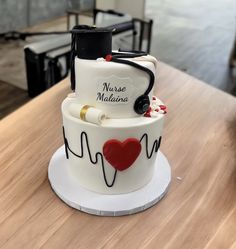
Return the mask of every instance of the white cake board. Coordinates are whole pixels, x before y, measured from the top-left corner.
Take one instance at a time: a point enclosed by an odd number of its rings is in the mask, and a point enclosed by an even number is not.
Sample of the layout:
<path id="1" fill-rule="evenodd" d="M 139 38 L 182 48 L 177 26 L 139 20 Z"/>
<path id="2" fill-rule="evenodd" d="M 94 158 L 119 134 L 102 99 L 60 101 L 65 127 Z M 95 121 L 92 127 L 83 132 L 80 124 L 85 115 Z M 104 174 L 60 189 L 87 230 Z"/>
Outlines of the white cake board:
<path id="1" fill-rule="evenodd" d="M 145 210 L 154 205 L 163 198 L 167 191 L 171 178 L 171 173 L 170 166 L 165 156 L 159 151 L 157 156 L 155 172 L 151 181 L 144 187 L 136 191 L 127 194 L 113 195 L 106 195 L 93 192 L 81 187 L 76 179 L 68 173 L 68 160 L 66 159 L 64 147 L 63 145 L 53 155 L 49 164 L 48 175 L 52 188 L 55 192 L 65 203 L 74 208 L 90 214 L 102 216 L 119 216 L 133 214 Z"/>

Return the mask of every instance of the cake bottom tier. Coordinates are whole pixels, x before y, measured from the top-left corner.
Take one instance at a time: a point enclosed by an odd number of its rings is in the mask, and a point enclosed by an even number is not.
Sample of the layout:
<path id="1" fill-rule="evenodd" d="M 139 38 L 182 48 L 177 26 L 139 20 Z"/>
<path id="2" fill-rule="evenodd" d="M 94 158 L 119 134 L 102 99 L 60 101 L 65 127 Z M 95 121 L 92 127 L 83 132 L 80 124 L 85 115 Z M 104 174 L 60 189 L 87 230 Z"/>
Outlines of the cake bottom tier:
<path id="1" fill-rule="evenodd" d="M 93 192 L 95 191 L 90 191 L 80 186 L 79 182 L 74 180 L 69 173 L 68 160 L 66 160 L 65 155 L 64 145 L 55 152 L 50 161 L 48 171 L 49 180 L 52 188 L 55 192 L 65 203 L 74 208 L 90 214 L 102 216 L 117 216 L 128 215 L 144 211 L 159 202 L 162 198 L 167 193 L 171 178 L 171 173 L 170 166 L 166 157 L 159 150 L 157 154 L 157 158 L 155 165 L 154 175 L 149 183 L 142 188 L 132 192 L 118 195 L 110 195 Z"/>
<path id="2" fill-rule="evenodd" d="M 67 98 L 62 104 L 63 126 L 66 154 L 68 161 L 70 174 L 76 179 L 82 187 L 92 191 L 104 194 L 119 194 L 132 192 L 146 185 L 152 178 L 154 173 L 156 157 L 161 141 L 161 134 L 164 120 L 162 115 L 155 118 L 149 118 L 141 117 L 126 119 L 107 119 L 103 121 L 102 126 L 91 124 L 76 118 L 70 115 L 68 106 L 74 101 Z"/>

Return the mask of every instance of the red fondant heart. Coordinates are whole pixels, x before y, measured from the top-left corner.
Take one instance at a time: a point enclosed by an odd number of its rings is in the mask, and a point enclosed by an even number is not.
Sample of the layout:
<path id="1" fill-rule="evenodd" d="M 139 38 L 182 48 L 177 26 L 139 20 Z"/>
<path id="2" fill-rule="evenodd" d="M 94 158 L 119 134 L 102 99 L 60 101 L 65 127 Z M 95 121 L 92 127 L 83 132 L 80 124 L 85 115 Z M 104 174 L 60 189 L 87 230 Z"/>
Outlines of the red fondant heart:
<path id="1" fill-rule="evenodd" d="M 120 171 L 122 171 L 128 168 L 132 165 L 139 155 L 141 151 L 141 146 L 140 141 L 134 138 L 129 138 L 122 142 L 118 140 L 114 139 L 109 140 L 104 144 L 103 149 L 103 154 L 106 160 L 116 169 Z"/>

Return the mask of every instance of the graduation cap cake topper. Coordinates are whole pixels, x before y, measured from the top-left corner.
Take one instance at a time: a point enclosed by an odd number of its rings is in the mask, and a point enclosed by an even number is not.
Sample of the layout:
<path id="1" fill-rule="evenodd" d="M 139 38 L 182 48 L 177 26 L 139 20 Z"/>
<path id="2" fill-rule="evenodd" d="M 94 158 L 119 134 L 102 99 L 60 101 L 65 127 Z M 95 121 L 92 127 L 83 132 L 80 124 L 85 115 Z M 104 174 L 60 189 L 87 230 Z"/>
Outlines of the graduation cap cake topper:
<path id="1" fill-rule="evenodd" d="M 80 25 L 74 27 L 71 32 L 72 34 L 72 40 L 75 39 L 75 50 L 77 57 L 83 59 L 92 59 L 92 60 L 96 59 L 100 57 L 104 57 L 108 54 L 111 54 L 112 48 L 112 30 L 104 28 L 97 28 L 94 26 Z"/>
<path id="2" fill-rule="evenodd" d="M 104 28 L 97 28 L 93 26 L 79 25 L 74 27 L 71 31 L 72 35 L 71 52 L 71 87 L 73 91 L 75 88 L 75 77 L 74 64 L 74 60 L 76 56 L 81 59 L 96 60 L 97 58 L 104 57 L 107 55 L 112 53 L 112 30 Z"/>

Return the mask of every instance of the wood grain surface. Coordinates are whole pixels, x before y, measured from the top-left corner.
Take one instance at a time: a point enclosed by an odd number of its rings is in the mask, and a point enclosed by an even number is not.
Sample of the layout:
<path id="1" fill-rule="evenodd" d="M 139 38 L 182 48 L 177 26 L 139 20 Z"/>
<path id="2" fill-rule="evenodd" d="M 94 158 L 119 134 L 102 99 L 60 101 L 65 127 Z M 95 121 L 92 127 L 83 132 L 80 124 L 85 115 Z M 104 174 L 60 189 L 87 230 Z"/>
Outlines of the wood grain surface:
<path id="1" fill-rule="evenodd" d="M 0 248 L 60 248 L 147 248 L 176 249 L 232 249 L 236 247 L 236 98 L 211 87 L 185 74 L 160 62 L 157 92 L 157 96 L 161 98 L 168 107 L 162 144 L 161 149 L 168 158 L 172 168 L 172 182 L 167 196 L 158 204 L 142 213 L 121 217 L 97 217 L 80 212 L 69 207 L 56 196 L 50 187 L 47 177 L 47 170 L 49 161 L 55 150 L 63 144 L 60 104 L 70 91 L 68 80 L 64 81 L 28 103 L 1 121 L 0 126 L 1 133 L 0 140 Z"/>

